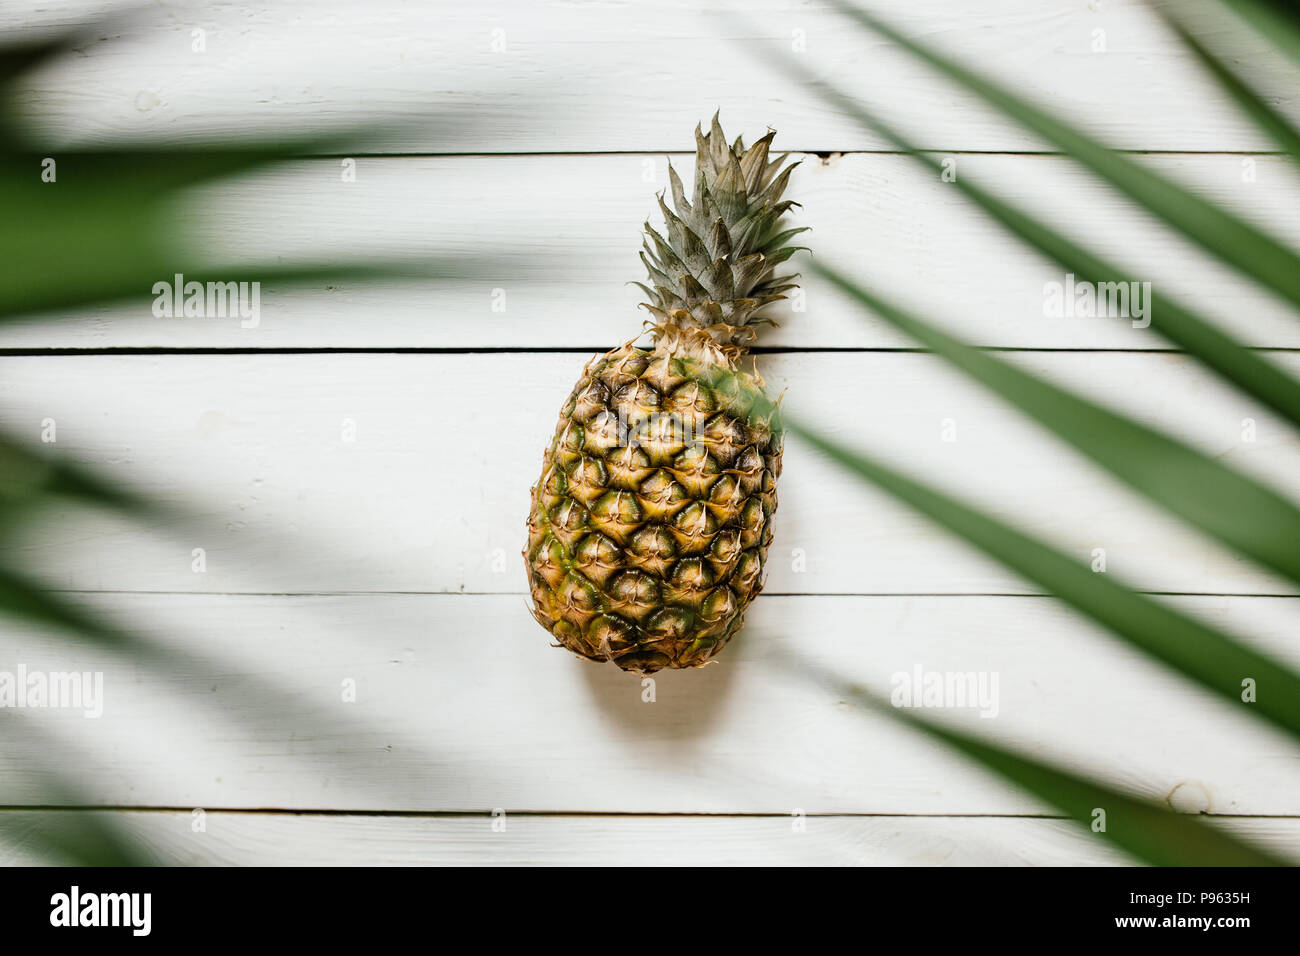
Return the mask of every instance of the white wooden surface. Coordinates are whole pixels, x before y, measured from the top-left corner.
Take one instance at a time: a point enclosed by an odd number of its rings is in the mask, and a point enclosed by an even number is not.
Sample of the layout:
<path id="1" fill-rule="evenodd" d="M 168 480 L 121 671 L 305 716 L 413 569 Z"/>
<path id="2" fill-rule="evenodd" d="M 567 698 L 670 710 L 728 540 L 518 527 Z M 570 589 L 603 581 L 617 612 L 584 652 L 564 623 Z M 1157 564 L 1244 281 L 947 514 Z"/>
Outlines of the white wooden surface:
<path id="1" fill-rule="evenodd" d="M 57 423 L 58 448 L 134 484 L 156 500 L 194 505 L 203 519 L 187 527 L 148 529 L 83 515 L 11 540 L 4 549 L 45 571 L 60 587 L 78 589 L 231 592 L 407 591 L 525 593 L 519 541 L 529 494 L 561 400 L 588 357 L 585 353 L 507 354 L 0 356 L 0 422 L 35 439 L 48 418 Z M 787 388 L 787 408 L 839 438 L 857 442 L 1066 545 L 1083 559 L 1104 547 L 1108 570 L 1155 592 L 1292 593 L 1294 589 L 1186 529 L 927 354 L 858 352 L 763 355 L 759 366 L 775 393 Z M 776 593 L 1023 593 L 1029 586 L 791 441 L 780 491 L 779 530 L 767 585 Z M 1015 360 L 1173 432 L 1294 495 L 1300 444 L 1294 433 L 1178 354 L 1016 353 Z M 191 549 L 207 550 L 207 572 L 192 572 Z M 1279 352 L 1278 362 L 1300 373 L 1300 356 Z M 1256 421 L 1255 442 L 1242 441 L 1244 419 Z M 953 421 L 955 441 L 944 441 L 944 421 Z"/>
<path id="2" fill-rule="evenodd" d="M 450 283 L 330 284 L 330 288 L 263 288 L 261 324 L 243 329 L 238 321 L 153 318 L 150 298 L 53 325 L 48 320 L 0 328 L 0 347 L 353 348 L 611 347 L 636 333 L 645 314 L 637 308 L 639 291 L 626 283 L 644 271 L 637 256 L 641 223 L 658 214 L 654 195 L 667 186 L 668 158 L 688 177 L 694 162 L 679 151 L 692 143 L 689 118 L 672 142 L 675 154 L 359 158 L 356 182 L 342 182 L 340 159 L 304 161 L 204 192 L 183 208 L 186 242 L 220 260 L 246 263 L 267 255 L 331 260 L 399 253 L 409 258 L 449 251 L 510 257 L 475 277 Z M 1001 234 L 946 185 L 898 155 L 851 154 L 828 158 L 807 155 L 792 177 L 791 193 L 805 207 L 795 213 L 819 259 L 839 265 L 950 325 L 972 343 L 996 347 L 1145 349 L 1168 347 L 1156 333 L 1117 319 L 1044 316 L 1044 283 L 1064 280 L 1062 271 Z M 957 155 L 957 172 L 1023 201 L 1059 227 L 1129 263 L 1157 289 L 1191 289 L 1200 307 L 1250 345 L 1300 348 L 1300 323 L 1269 297 L 1243 290 L 1226 268 L 1154 229 L 1129 206 L 1057 157 L 1014 155 Z M 1278 157 L 1252 157 L 1254 181 L 1243 181 L 1240 155 L 1163 155 L 1145 159 L 1300 244 L 1300 180 Z M 805 291 L 804 312 L 773 311 L 782 327 L 764 333 L 766 346 L 889 348 L 910 344 L 812 277 Z"/>
<path id="3" fill-rule="evenodd" d="M 207 813 L 202 819 L 205 829 L 195 833 L 193 812 L 120 812 L 93 812 L 95 821 L 112 827 L 137 851 L 163 863 L 178 865 L 283 865 L 287 859 L 302 865 L 548 865 L 679 866 L 684 865 L 795 866 L 954 866 L 1023 865 L 1066 866 L 1123 864 L 1124 858 L 1094 836 L 1060 820 L 1024 818 L 925 817 L 807 817 L 797 831 L 795 817 L 536 816 L 506 815 L 502 831 L 488 815 L 431 818 Z M 70 824 L 51 814 L 9 813 L 0 823 L 9 838 L 0 848 L 0 865 L 23 865 L 49 858 L 38 850 L 38 828 Z M 1295 856 L 1300 849 L 1300 824 L 1291 819 L 1235 818 L 1217 822 L 1226 829 L 1256 843 Z"/>
<path id="4" fill-rule="evenodd" d="M 234 130 L 449 114 L 469 127 L 449 132 L 442 123 L 394 137 L 389 148 L 403 152 L 599 152 L 680 149 L 682 126 L 721 106 L 739 127 L 783 129 L 788 148 L 819 151 L 876 148 L 881 144 L 772 69 L 775 53 L 791 53 L 817 76 L 873 101 L 916 127 L 923 147 L 988 151 L 1038 149 L 1032 137 L 1006 125 L 881 41 L 860 35 L 822 4 L 805 0 L 656 0 L 627 4 L 507 0 L 354 3 L 343 0 L 275 4 L 240 0 L 219 6 L 172 4 L 142 15 L 138 25 L 96 32 L 80 51 L 46 69 L 28 99 L 41 124 L 70 141 L 88 141 L 126 129 L 145 135 L 210 135 Z M 985 66 L 1127 148 L 1213 151 L 1267 148 L 1267 140 L 1235 115 L 1139 0 L 1083 2 L 898 0 L 877 4 L 900 26 Z M 9 0 L 0 26 L 67 22 L 71 12 L 101 5 L 78 0 L 32 4 Z M 1247 34 L 1236 49 L 1251 61 L 1270 59 L 1267 44 Z M 1274 90 L 1283 108 L 1300 109 L 1296 90 L 1280 74 Z M 206 53 L 193 52 L 193 29 L 204 29 Z M 1093 52 L 1098 29 L 1105 32 L 1105 52 Z"/>
<path id="5" fill-rule="evenodd" d="M 653 704 L 635 679 L 555 651 L 525 612 L 519 550 L 526 499 L 558 405 L 588 353 L 634 335 L 637 232 L 672 161 L 689 172 L 690 127 L 720 105 L 729 127 L 752 135 L 772 124 L 787 148 L 845 155 L 806 157 L 791 184 L 818 256 L 855 271 L 984 345 L 1022 350 L 1013 359 L 1166 430 L 1297 497 L 1297 436 L 1142 331 L 1109 320 L 1044 318 L 1041 288 L 1060 272 L 1018 248 L 928 177 L 826 108 L 728 38 L 804 39 L 811 68 L 892 111 L 959 167 L 1142 270 L 1133 277 L 1190 289 L 1213 317 L 1296 373 L 1299 323 L 1029 140 L 873 40 L 858 40 L 818 2 L 747 3 L 744 21 L 710 15 L 724 4 L 382 3 L 162 5 L 44 70 L 24 97 L 38 125 L 69 143 L 115 134 L 204 136 L 449 110 L 455 121 L 358 145 L 358 182 L 342 183 L 338 158 L 316 158 L 203 192 L 177 213 L 188 242 L 232 259 L 510 251 L 512 263 L 459 283 L 265 290 L 262 323 L 153 319 L 147 301 L 0 328 L 0 424 L 35 441 L 46 417 L 57 421 L 58 449 L 201 517 L 175 527 L 143 528 L 72 511 L 0 546 L 96 612 L 137 627 L 169 656 L 156 668 L 37 629 L 0 623 L 0 665 L 104 671 L 107 709 L 100 721 L 58 711 L 0 712 L 0 806 L 94 806 L 158 859 L 178 862 L 1092 864 L 1121 859 L 1026 797 L 913 734 L 828 697 L 789 664 L 791 655 L 880 688 L 912 666 L 999 674 L 998 718 L 953 713 L 962 726 L 1063 761 L 1183 810 L 1203 810 L 1276 850 L 1300 858 L 1300 761 L 1295 748 L 1246 715 L 1177 681 L 791 441 L 768 585 L 738 643 L 705 671 L 658 676 Z M 1109 571 L 1235 631 L 1300 667 L 1295 590 L 1177 525 L 1025 421 L 814 282 L 802 312 L 785 312 L 759 368 L 793 411 L 1086 556 L 1105 547 Z M 1297 180 L 1233 114 L 1140 3 L 882 3 L 902 26 L 999 73 L 1085 125 L 1296 241 Z M 70 811 L 0 810 L 0 862 L 38 857 L 34 832 Z M 1293 81 L 1255 40 L 1235 37 L 1283 110 L 1300 110 Z M 87 3 L 0 4 L 0 26 L 68 23 Z M 193 807 L 208 809 L 206 833 L 190 830 Z M 206 29 L 206 53 L 191 51 L 193 28 Z M 492 832 L 492 810 L 508 812 L 506 832 Z M 342 681 L 356 680 L 357 702 L 341 701 Z M 793 811 L 817 815 L 793 833 Z"/>
<path id="6" fill-rule="evenodd" d="M 1300 783 L 1295 749 L 1247 713 L 1185 685 L 1042 597 L 765 597 L 755 605 L 742 638 L 715 667 L 657 675 L 652 704 L 635 676 L 573 660 L 538 633 L 519 595 L 98 595 L 89 604 L 109 620 L 132 624 L 172 655 L 158 668 L 29 629 L 14 630 L 9 642 L 31 669 L 104 672 L 104 715 L 91 720 L 73 711 L 5 711 L 0 806 L 37 802 L 45 780 L 20 770 L 76 768 L 78 805 L 470 811 L 506 810 L 743 813 L 1035 813 L 1041 806 L 909 731 L 831 696 L 813 680 L 817 669 L 828 669 L 889 695 L 891 675 L 914 669 L 998 674 L 998 713 L 986 719 L 973 710 L 930 712 L 990 738 L 1070 762 L 1159 801 L 1178 790 L 1206 811 L 1234 814 L 1288 814 Z M 1292 598 L 1174 598 L 1176 606 L 1248 634 L 1269 652 L 1300 667 Z M 344 701 L 345 680 L 355 682 L 356 702 Z"/>

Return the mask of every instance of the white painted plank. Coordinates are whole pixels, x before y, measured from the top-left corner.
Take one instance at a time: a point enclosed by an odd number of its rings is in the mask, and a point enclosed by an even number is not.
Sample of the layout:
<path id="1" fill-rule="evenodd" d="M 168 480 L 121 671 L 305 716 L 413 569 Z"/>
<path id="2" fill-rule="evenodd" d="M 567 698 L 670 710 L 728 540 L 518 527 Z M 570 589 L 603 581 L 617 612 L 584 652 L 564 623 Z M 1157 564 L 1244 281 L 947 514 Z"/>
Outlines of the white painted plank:
<path id="1" fill-rule="evenodd" d="M 171 655 L 161 668 L 5 622 L 1 669 L 103 672 L 102 717 L 88 720 L 79 709 L 0 710 L 0 804 L 364 810 L 845 813 L 1041 813 L 1045 807 L 915 733 L 829 694 L 804 671 L 818 667 L 890 694 L 893 674 L 924 671 L 997 674 L 996 716 L 972 709 L 929 710 L 929 715 L 1095 775 L 1148 798 L 1216 814 L 1298 814 L 1300 763 L 1294 743 L 1245 712 L 1250 705 L 1222 703 L 1099 634 L 1047 598 L 889 598 L 761 597 L 739 639 L 705 670 L 656 674 L 652 703 L 638 677 L 554 649 L 516 596 L 211 597 L 194 595 L 99 595 L 90 607 L 147 635 Z M 1175 605 L 1239 632 L 1292 666 L 1300 666 L 1295 598 L 1182 598 Z M 354 681 L 355 702 L 344 701 L 344 681 Z M 73 790 L 50 792 L 56 774 Z"/>
<path id="2" fill-rule="evenodd" d="M 885 43 L 859 32 L 821 3 L 661 0 L 631 4 L 580 4 L 510 0 L 351 3 L 335 0 L 279 5 L 250 0 L 216 6 L 169 8 L 105 32 L 32 78 L 27 103 L 41 126 L 70 141 L 98 139 L 123 131 L 144 136 L 217 135 L 318 124 L 374 122 L 449 111 L 466 125 L 456 132 L 430 124 L 392 139 L 387 148 L 408 151 L 576 152 L 665 149 L 679 142 L 683 126 L 721 106 L 731 121 L 748 127 L 777 126 L 794 149 L 843 150 L 881 145 L 772 65 L 775 56 L 789 54 L 819 77 L 864 97 L 915 127 L 923 145 L 941 149 L 1014 150 L 1039 148 L 1035 140 L 1001 121 Z M 993 72 L 1124 148 L 1184 150 L 1258 148 L 1266 143 L 1246 120 L 1237 117 L 1179 44 L 1137 0 L 1099 4 L 1010 0 L 972 4 L 951 0 L 921 0 L 879 5 L 900 27 Z M 1232 50 L 1272 79 L 1268 87 L 1284 110 L 1300 108 L 1275 50 L 1248 34 Z M 92 4 L 5 4 L 0 29 L 66 22 Z M 195 29 L 203 30 L 201 53 L 196 51 Z"/>
<path id="3" fill-rule="evenodd" d="M 645 278 L 638 256 L 641 223 L 661 220 L 653 196 L 668 184 L 664 155 L 620 156 L 415 157 L 360 159 L 355 182 L 343 182 L 339 160 L 304 161 L 207 191 L 177 211 L 173 224 L 183 242 L 232 267 L 206 279 L 240 280 L 242 264 L 296 259 L 339 262 L 379 256 L 511 255 L 499 265 L 464 280 L 362 285 L 344 282 L 297 290 L 264 288 L 257 327 L 245 328 L 238 318 L 154 318 L 152 280 L 133 301 L 112 308 L 0 327 L 0 348 L 220 348 L 609 347 L 636 334 L 646 316 L 631 280 Z M 1046 317 L 1044 284 L 1064 281 L 1064 272 L 1009 239 L 961 199 L 956 189 L 919 170 L 905 156 L 851 154 L 831 158 L 803 157 L 788 194 L 804 205 L 792 221 L 814 227 L 804 238 L 820 261 L 837 264 L 900 301 L 912 304 L 975 344 L 1006 347 L 1140 349 L 1169 346 L 1156 332 L 1117 318 Z M 1049 222 L 1131 267 L 1131 278 L 1195 304 L 1251 345 L 1300 348 L 1300 321 L 1279 303 L 1160 229 L 1057 156 L 963 155 L 955 158 L 956 172 L 1022 201 Z M 1145 161 L 1262 224 L 1300 248 L 1300 180 L 1286 162 L 1276 157 L 1250 157 L 1252 179 L 1244 179 L 1240 155 L 1154 156 Z M 803 300 L 774 310 L 781 328 L 763 330 L 761 345 L 887 348 L 913 345 L 810 275 Z M 674 157 L 686 177 L 693 173 L 691 157 Z M 676 148 L 689 145 L 689 129 L 683 127 Z"/>
<path id="4" fill-rule="evenodd" d="M 193 355 L 10 357 L 0 359 L 0 425 L 37 443 L 47 418 L 56 423 L 56 448 L 138 487 L 152 499 L 193 509 L 202 519 L 162 529 L 69 512 L 4 540 L 2 553 L 47 576 L 53 586 L 76 589 L 235 592 L 409 591 L 522 593 L 526 588 L 520 552 L 529 494 L 561 403 L 587 358 L 583 354 L 458 355 Z M 1104 548 L 1107 571 L 1146 589 L 1165 592 L 1292 593 L 1291 587 L 1169 518 L 928 355 L 907 352 L 766 355 L 759 368 L 792 413 L 1049 538 L 1087 563 Z M 778 593 L 1021 593 L 1028 585 L 791 439 L 787 453 L 767 588 Z M 1145 353 L 1015 355 L 1023 365 L 1194 442 L 1204 450 L 1295 495 L 1300 443 L 1293 430 L 1223 387 L 1183 356 Z M 193 550 L 207 554 L 203 573 L 193 571 Z M 1300 356 L 1284 353 L 1278 360 L 1295 373 Z M 1255 441 L 1242 434 L 1247 419 L 1255 421 Z M 956 441 L 944 441 L 948 421 Z"/>
<path id="5" fill-rule="evenodd" d="M 1096 837 L 1065 821 L 1028 818 L 862 817 L 807 817 L 798 831 L 791 817 L 506 816 L 503 829 L 494 829 L 491 817 L 386 817 L 207 813 L 197 833 L 191 813 L 98 811 L 87 816 L 108 827 L 161 866 L 416 866 L 420 865 L 571 866 L 789 865 L 794 866 L 1065 866 L 1122 865 L 1131 861 Z M 46 812 L 9 812 L 0 817 L 0 865 L 38 865 L 60 861 L 40 839 L 40 833 L 69 824 L 69 819 Z M 1293 819 L 1235 819 L 1221 822 L 1226 829 L 1282 855 L 1300 858 L 1300 821 Z"/>

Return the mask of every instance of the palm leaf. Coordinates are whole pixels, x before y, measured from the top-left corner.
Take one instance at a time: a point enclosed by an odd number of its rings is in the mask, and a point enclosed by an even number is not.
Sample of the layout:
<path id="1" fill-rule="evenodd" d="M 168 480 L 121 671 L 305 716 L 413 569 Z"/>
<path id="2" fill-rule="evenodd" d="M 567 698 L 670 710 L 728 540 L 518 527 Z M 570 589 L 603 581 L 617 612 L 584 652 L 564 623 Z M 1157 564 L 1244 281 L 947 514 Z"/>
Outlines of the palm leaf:
<path id="1" fill-rule="evenodd" d="M 858 451 L 842 446 L 795 420 L 787 427 L 842 465 L 1072 606 L 1123 641 L 1300 738 L 1300 707 L 1292 704 L 1300 677 L 1229 634 L 1180 613 L 1078 563 L 1056 549 Z M 895 326 L 1053 430 L 1062 438 L 1170 510 L 1265 565 L 1295 578 L 1296 513 L 1293 505 L 1265 487 L 1215 463 L 1176 440 L 1085 401 L 955 339 L 854 284 L 833 270 L 819 271 Z M 1295 302 L 1300 273 L 1294 272 L 1295 253 L 1230 213 L 1141 168 L 1019 98 L 898 34 L 872 17 L 836 0 L 836 5 L 863 24 L 910 50 L 1040 135 L 1246 275 Z M 1082 778 L 919 719 L 891 711 L 1087 823 L 1091 806 L 1121 807 L 1121 831 L 1112 838 L 1136 855 L 1153 863 L 1262 862 L 1268 857 L 1208 828 L 1199 831 L 1143 801 L 1102 788 Z M 1296 399 L 1300 384 L 1177 301 L 1162 294 L 1156 330 L 1242 390 L 1298 424 Z M 961 177 L 955 185 L 1009 232 L 1091 282 L 1119 281 L 1125 276 L 1110 262 L 1063 237 L 1027 213 Z M 941 167 L 872 111 L 783 56 L 777 61 L 886 140 L 936 173 Z M 1217 61 L 1202 59 L 1246 111 L 1275 137 L 1293 146 L 1294 130 Z M 1236 489 L 1228 506 L 1249 528 L 1229 528 L 1204 493 L 1215 487 Z M 1283 695 L 1262 709 L 1241 693 L 1251 682 Z M 1267 517 L 1291 528 L 1284 541 L 1259 519 Z M 1238 251 L 1210 233 L 1215 230 L 1247 245 Z M 1241 0 L 1236 6 L 1269 6 Z"/>
<path id="2" fill-rule="evenodd" d="M 58 769 L 60 761 L 51 757 L 41 764 L 42 790 L 48 805 L 38 808 L 0 807 L 0 832 L 10 844 L 21 847 L 36 845 L 46 854 L 54 853 L 62 862 L 89 867 L 114 866 L 148 866 L 155 862 L 118 824 L 115 816 L 102 812 L 68 809 L 87 802 L 75 779 Z M 40 752 L 51 755 L 60 753 L 60 742 L 42 730 L 37 721 L 19 718 L 12 712 L 0 711 L 0 730 L 7 739 L 20 734 L 29 741 L 35 739 Z"/>
<path id="3" fill-rule="evenodd" d="M 111 647 L 129 647 L 133 640 L 130 636 L 71 602 L 67 602 L 41 586 L 39 582 L 13 570 L 0 566 L 0 613 L 44 626 L 53 626 L 92 638 L 99 644 Z"/>
<path id="4" fill-rule="evenodd" d="M 1125 643 L 1171 667 L 1237 706 L 1243 705 L 1243 688 L 1249 680 L 1257 691 L 1257 702 L 1246 705 L 1248 712 L 1269 721 L 1300 739 L 1300 676 L 1233 636 L 1178 612 L 1167 605 L 1118 583 L 1114 575 L 1095 573 L 1066 554 L 985 513 L 834 440 L 788 416 L 783 416 L 785 427 L 840 466 L 876 486 L 1108 629 Z M 733 373 L 700 371 L 696 374 L 735 398 L 747 413 L 766 420 L 777 417 L 777 407 L 769 398 L 742 390 Z"/>
<path id="5" fill-rule="evenodd" d="M 1064 389 L 1024 371 L 986 351 L 975 349 L 858 285 L 834 269 L 815 264 L 814 270 L 890 324 L 996 393 L 1157 504 L 1252 559 L 1300 584 L 1300 509 L 1271 489 L 1161 432 L 1077 396 Z"/>
<path id="6" fill-rule="evenodd" d="M 117 144 L 97 149 L 45 148 L 22 130 L 12 109 L 14 87 L 34 65 L 74 47 L 90 26 L 81 26 L 48 40 L 0 44 L 0 203 L 8 226 L 0 229 L 0 254 L 7 266 L 0 276 L 0 321 L 52 310 L 75 309 L 123 299 L 151 303 L 153 284 L 182 272 L 191 281 L 317 282 L 356 278 L 406 276 L 439 278 L 500 273 L 508 254 L 330 263 L 227 264 L 201 252 L 182 252 L 175 227 L 176 201 L 187 190 L 304 155 L 334 152 L 360 135 L 382 133 L 387 127 L 354 128 L 324 136 L 275 136 L 235 148 L 214 143 L 142 148 Z M 26 445 L 0 433 L 0 534 L 65 498 L 170 526 L 180 510 L 147 501 L 85 468 L 31 451 Z M 43 582 L 0 564 L 0 615 L 58 629 L 153 667 L 186 662 L 174 647 L 146 640 L 44 587 Z M 0 828 L 13 828 L 25 844 L 35 839 L 63 856 L 87 865 L 136 865 L 149 862 L 100 814 L 45 808 L 39 815 L 0 812 Z M 52 802 L 71 808 L 84 801 L 72 789 L 52 783 Z M 280 692 L 255 676 L 246 679 L 267 685 L 269 699 Z M 46 182 L 47 157 L 54 160 L 53 176 Z M 36 731 L 29 723 L 21 729 L 26 736 Z"/>
<path id="7" fill-rule="evenodd" d="M 1300 384 L 1257 352 L 1246 347 L 1173 297 L 1153 292 L 1151 313 L 1160 317 L 1152 322 L 1151 329 L 1197 358 L 1231 384 L 1296 425 L 1300 425 Z M 1006 230 L 1084 280 L 1097 284 L 1127 281 L 1132 275 L 1059 233 L 1015 205 L 988 192 L 964 175 L 952 183 Z M 785 70 L 800 77 L 827 99 L 937 175 L 943 171 L 940 163 L 914 146 L 889 123 L 836 88 L 819 80 L 789 57 L 777 60 Z"/>
<path id="8" fill-rule="evenodd" d="M 72 865 L 84 867 L 139 867 L 155 865 L 155 861 L 136 847 L 103 812 L 46 808 L 38 810 L 0 810 L 0 833 L 8 833 L 10 841 L 19 844 L 34 842 L 39 844 L 45 853 L 51 853 Z"/>
<path id="9" fill-rule="evenodd" d="M 1176 17 L 1163 7 L 1157 7 L 1165 22 L 1178 36 L 1247 116 L 1286 153 L 1300 159 L 1300 131 L 1279 111 L 1267 103 L 1222 59 L 1211 51 Z"/>
<path id="10" fill-rule="evenodd" d="M 94 23 L 104 23 L 108 21 L 99 20 L 46 36 L 34 37 L 12 37 L 0 38 L 0 135 L 6 143 L 11 143 L 21 136 L 12 101 L 13 89 L 17 79 L 53 57 L 74 48 L 77 42 Z"/>
<path id="11" fill-rule="evenodd" d="M 266 266 L 215 262 L 201 254 L 179 252 L 175 228 L 168 228 L 177 197 L 182 190 L 285 160 L 298 152 L 324 148 L 326 140 L 297 138 L 263 143 L 244 149 L 181 148 L 166 150 L 129 149 L 57 153 L 54 183 L 41 181 L 42 157 L 39 153 L 0 152 L 0 207 L 24 226 L 22 230 L 0 230 L 0 255 L 9 266 L 0 275 L 0 321 L 47 310 L 66 309 L 132 297 L 150 305 L 152 284 L 181 273 L 189 280 L 238 277 L 240 281 L 300 283 L 401 276 L 439 278 L 454 277 L 485 268 L 485 261 L 468 257 L 398 261 L 313 263 Z"/>
<path id="12" fill-rule="evenodd" d="M 69 48 L 72 40 L 72 35 L 59 35 L 54 37 L 35 39 L 20 39 L 0 44 L 0 91 L 7 91 L 13 80 L 55 55 Z"/>
<path id="13" fill-rule="evenodd" d="M 1062 149 L 1074 159 L 1208 252 L 1289 301 L 1294 306 L 1300 307 L 1300 256 L 1268 233 L 1168 178 L 1143 167 L 993 81 L 959 65 L 928 46 L 906 36 L 878 18 L 842 0 L 830 0 L 842 13 L 874 32 L 891 40 L 1020 124 Z"/>
<path id="14" fill-rule="evenodd" d="M 0 431 L 0 509 L 27 510 L 51 496 L 76 499 L 89 504 L 129 513 L 160 517 L 165 509 L 156 502 L 127 490 L 89 469 L 73 464 L 65 458 L 36 453 L 23 443 Z"/>
<path id="15" fill-rule="evenodd" d="M 1300 63 L 1300 12 L 1296 9 L 1293 0 L 1219 0 L 1226 6 L 1233 10 L 1242 20 L 1250 25 L 1296 61 Z"/>
<path id="16" fill-rule="evenodd" d="M 800 673 L 814 680 L 836 698 L 854 701 L 866 710 L 892 718 L 925 733 L 1060 810 L 1069 819 L 1095 832 L 1140 860 L 1159 866 L 1287 866 L 1286 861 L 1194 816 L 1174 813 L 1159 805 L 1103 785 L 1051 763 L 988 742 L 923 717 L 909 709 L 893 707 L 869 691 L 819 669 L 808 661 L 789 659 L 783 662 L 783 673 Z"/>

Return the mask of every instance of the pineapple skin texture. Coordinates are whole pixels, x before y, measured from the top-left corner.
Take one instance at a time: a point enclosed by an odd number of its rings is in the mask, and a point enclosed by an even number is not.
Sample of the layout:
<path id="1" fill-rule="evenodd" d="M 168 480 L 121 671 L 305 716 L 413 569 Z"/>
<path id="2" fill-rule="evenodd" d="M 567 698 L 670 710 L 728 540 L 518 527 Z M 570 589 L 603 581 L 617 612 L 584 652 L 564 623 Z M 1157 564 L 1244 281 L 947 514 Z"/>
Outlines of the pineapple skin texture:
<path id="1" fill-rule="evenodd" d="M 710 661 L 742 626 L 747 606 L 760 591 L 776 505 L 776 483 L 781 471 L 782 439 L 778 422 L 747 411 L 763 393 L 760 379 L 735 368 L 734 351 L 719 350 L 705 331 L 663 328 L 654 349 L 625 345 L 590 361 L 562 408 L 554 438 L 544 455 L 540 481 L 533 487 L 526 556 L 533 615 L 563 647 L 591 661 L 616 663 L 622 670 L 648 674 L 667 668 L 701 667 Z M 718 389 L 700 381 L 700 373 L 721 367 L 733 374 Z"/>

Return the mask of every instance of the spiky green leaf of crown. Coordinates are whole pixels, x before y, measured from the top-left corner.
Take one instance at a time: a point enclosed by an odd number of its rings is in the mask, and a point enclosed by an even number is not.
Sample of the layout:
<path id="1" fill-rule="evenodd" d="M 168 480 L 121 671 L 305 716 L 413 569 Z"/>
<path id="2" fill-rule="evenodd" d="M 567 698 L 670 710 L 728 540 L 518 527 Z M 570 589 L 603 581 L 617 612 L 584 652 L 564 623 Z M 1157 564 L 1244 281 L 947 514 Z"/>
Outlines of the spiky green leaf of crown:
<path id="1" fill-rule="evenodd" d="M 666 223 L 666 238 L 646 223 L 642 257 L 650 284 L 636 283 L 649 298 L 644 304 L 660 324 L 707 329 L 720 344 L 744 346 L 754 337 L 753 326 L 771 321 L 756 314 L 766 304 L 785 298 L 797 274 L 775 275 L 776 268 L 802 247 L 789 245 L 791 238 L 807 228 L 782 229 L 782 217 L 796 203 L 781 198 L 795 164 L 784 166 L 785 154 L 769 161 L 768 152 L 776 131 L 770 131 L 746 150 L 740 137 L 729 147 L 716 114 L 707 135 L 697 126 L 697 162 L 693 196 L 688 202 L 681 180 L 669 164 L 670 186 L 675 210 L 668 207 L 661 194 L 658 201 Z"/>

